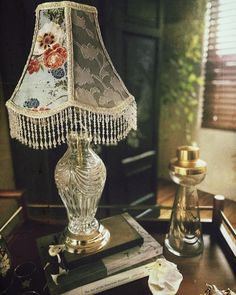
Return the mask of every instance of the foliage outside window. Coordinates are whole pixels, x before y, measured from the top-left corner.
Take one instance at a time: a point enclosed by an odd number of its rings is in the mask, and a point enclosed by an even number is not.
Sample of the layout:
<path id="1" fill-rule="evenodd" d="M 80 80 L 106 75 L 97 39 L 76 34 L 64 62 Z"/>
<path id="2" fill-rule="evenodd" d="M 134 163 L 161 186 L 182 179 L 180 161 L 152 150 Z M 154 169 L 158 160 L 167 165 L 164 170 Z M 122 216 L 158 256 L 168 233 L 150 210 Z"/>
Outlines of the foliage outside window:
<path id="1" fill-rule="evenodd" d="M 204 25 L 204 17 L 206 9 L 206 0 L 197 1 L 192 0 L 190 1 L 177 1 L 176 6 L 176 10 L 173 6 L 174 2 L 170 0 L 167 9 L 174 11 L 172 15 L 166 22 L 164 36 L 164 48 L 163 52 L 164 56 L 161 74 L 161 89 L 162 109 L 166 114 L 170 123 L 170 128 L 174 131 L 180 130 L 184 131 L 186 143 L 190 144 L 193 140 L 193 131 L 196 125 L 198 106 L 199 89 L 203 82 L 201 75 L 202 52 Z M 179 11 L 180 13 L 176 16 Z"/>

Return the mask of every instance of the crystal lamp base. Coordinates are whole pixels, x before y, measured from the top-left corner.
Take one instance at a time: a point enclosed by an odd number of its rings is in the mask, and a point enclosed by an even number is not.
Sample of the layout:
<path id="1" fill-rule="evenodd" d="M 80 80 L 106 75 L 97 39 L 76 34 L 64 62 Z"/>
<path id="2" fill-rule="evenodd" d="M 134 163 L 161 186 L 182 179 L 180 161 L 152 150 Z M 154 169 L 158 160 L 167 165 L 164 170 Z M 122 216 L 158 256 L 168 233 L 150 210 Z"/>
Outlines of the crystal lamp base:
<path id="1" fill-rule="evenodd" d="M 90 147 L 90 140 L 86 133 L 80 135 L 72 132 L 68 138 L 68 148 L 66 152 L 56 165 L 55 174 L 55 179 L 58 190 L 67 212 L 69 223 L 67 228 L 61 238 L 61 243 L 65 245 L 65 250 L 72 253 L 86 253 L 95 252 L 105 246 L 109 239 L 110 235 L 108 230 L 96 220 L 95 216 L 100 198 L 103 190 L 106 178 L 106 169 L 104 164 L 100 158 Z"/>
<path id="2" fill-rule="evenodd" d="M 65 244 L 66 250 L 67 251 L 71 253 L 78 253 L 76 254 L 85 253 L 92 253 L 97 251 L 104 247 L 107 243 L 109 241 L 110 235 L 109 231 L 101 224 L 98 223 L 98 225 L 97 229 L 90 233 L 85 235 L 81 234 L 74 234 L 69 231 L 67 227 L 65 230 L 61 238 L 61 244 Z"/>

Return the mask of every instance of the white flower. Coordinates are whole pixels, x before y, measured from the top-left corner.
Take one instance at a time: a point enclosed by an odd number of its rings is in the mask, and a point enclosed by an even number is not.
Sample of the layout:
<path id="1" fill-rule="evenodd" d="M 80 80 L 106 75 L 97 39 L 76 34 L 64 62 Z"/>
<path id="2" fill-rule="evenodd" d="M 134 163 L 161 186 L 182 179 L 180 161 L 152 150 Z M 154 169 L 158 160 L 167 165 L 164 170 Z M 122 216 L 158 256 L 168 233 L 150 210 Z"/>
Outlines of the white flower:
<path id="1" fill-rule="evenodd" d="M 45 23 L 43 27 L 39 30 L 37 37 L 35 46 L 33 54 L 35 55 L 39 55 L 43 53 L 46 50 L 54 45 L 54 44 L 59 43 L 61 46 L 63 43 L 65 34 L 64 33 L 64 32 L 59 25 L 51 21 L 52 22 L 46 23 Z"/>
<path id="2" fill-rule="evenodd" d="M 182 274 L 178 271 L 177 267 L 174 263 L 170 262 L 163 258 L 159 258 L 161 259 L 157 259 L 150 273 L 148 283 L 150 289 L 153 295 L 172 295 L 176 294 L 179 288 L 181 282 L 183 278 Z"/>

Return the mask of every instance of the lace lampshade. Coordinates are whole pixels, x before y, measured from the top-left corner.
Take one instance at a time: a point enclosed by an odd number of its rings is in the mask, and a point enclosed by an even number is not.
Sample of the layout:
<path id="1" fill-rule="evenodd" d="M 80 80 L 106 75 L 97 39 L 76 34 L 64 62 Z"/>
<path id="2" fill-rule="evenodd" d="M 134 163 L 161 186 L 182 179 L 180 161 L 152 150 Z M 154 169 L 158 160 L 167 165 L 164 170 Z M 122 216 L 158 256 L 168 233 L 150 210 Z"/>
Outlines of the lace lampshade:
<path id="1" fill-rule="evenodd" d="M 116 71 L 108 55 L 103 43 L 97 17 L 97 11 L 95 7 L 65 1 L 40 4 L 36 10 L 36 22 L 31 51 L 19 82 L 12 96 L 6 103 L 9 112 L 11 136 L 24 144 L 36 149 L 52 148 L 64 142 L 71 131 L 80 132 L 85 130 L 95 143 L 108 144 L 114 144 L 125 137 L 131 128 L 136 129 L 136 106 L 134 98 L 128 91 Z"/>
<path id="2" fill-rule="evenodd" d="M 68 140 L 68 150 L 58 163 L 55 172 L 55 178 L 58 191 L 66 208 L 69 221 L 69 224 L 60 242 L 65 244 L 65 249 L 73 253 L 94 252 L 106 245 L 109 240 L 110 235 L 108 230 L 96 220 L 95 216 L 99 200 L 103 190 L 106 177 L 106 169 L 101 159 L 93 152 L 89 146 L 90 141 L 101 144 L 115 144 L 126 136 L 131 129 L 136 129 L 136 104 L 134 98 L 128 91 L 113 66 L 104 46 L 99 27 L 96 8 L 71 2 L 64 1 L 40 4 L 36 10 L 36 22 L 31 51 L 21 78 L 12 96 L 7 102 L 10 124 L 11 136 L 24 144 L 36 149 L 45 149 L 55 147 Z"/>

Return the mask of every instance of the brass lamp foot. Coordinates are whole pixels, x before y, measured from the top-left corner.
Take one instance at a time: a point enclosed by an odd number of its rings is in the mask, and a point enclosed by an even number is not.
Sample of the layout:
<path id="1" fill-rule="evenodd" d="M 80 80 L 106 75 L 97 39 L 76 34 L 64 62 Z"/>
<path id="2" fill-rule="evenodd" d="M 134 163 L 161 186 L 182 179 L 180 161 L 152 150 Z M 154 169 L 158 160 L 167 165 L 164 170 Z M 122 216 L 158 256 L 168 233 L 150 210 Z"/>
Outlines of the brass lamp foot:
<path id="1" fill-rule="evenodd" d="M 67 229 L 64 232 L 62 236 L 62 243 L 65 244 L 65 250 L 71 253 L 75 253 L 79 254 L 84 253 L 92 253 L 97 251 L 104 247 L 108 242 L 110 238 L 110 232 L 101 224 L 99 224 L 99 227 L 89 235 L 76 235 L 72 233 Z"/>

